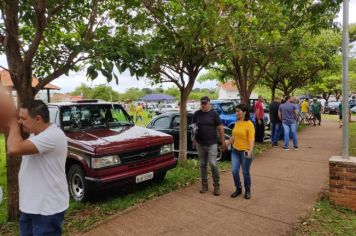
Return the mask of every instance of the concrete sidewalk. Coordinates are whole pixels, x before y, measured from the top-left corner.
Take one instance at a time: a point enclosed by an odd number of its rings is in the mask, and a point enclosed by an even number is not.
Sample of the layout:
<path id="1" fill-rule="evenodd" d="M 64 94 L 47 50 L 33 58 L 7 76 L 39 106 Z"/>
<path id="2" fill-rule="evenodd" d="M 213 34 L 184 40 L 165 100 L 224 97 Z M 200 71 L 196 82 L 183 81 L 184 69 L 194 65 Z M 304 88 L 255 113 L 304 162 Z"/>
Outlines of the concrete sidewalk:
<path id="1" fill-rule="evenodd" d="M 98 235 L 102 236 L 121 235 L 236 235 L 291 235 L 300 218 L 306 215 L 308 211 L 314 204 L 319 194 L 328 184 L 328 161 L 331 156 L 341 154 L 342 148 L 341 130 L 337 121 L 323 121 L 322 126 L 308 127 L 298 134 L 300 149 L 287 151 L 280 148 L 273 148 L 258 156 L 254 160 L 251 167 L 252 179 L 251 200 L 245 200 L 241 195 L 235 199 L 230 198 L 230 194 L 234 191 L 234 185 L 230 171 L 221 173 L 221 183 L 222 195 L 218 197 L 212 195 L 212 184 L 210 184 L 210 193 L 202 194 L 198 192 L 200 185 L 199 183 L 158 198 L 119 214 L 102 223 L 95 225 L 92 230 L 83 235 Z"/>

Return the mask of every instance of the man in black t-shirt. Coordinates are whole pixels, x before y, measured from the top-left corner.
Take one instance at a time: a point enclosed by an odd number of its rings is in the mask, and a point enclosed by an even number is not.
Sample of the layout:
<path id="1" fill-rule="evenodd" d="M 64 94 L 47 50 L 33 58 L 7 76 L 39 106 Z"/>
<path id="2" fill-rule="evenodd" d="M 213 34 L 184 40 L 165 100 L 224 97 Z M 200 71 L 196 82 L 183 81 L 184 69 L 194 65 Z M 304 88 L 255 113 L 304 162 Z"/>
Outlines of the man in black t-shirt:
<path id="1" fill-rule="evenodd" d="M 210 101 L 209 97 L 205 96 L 201 98 L 201 109 L 195 112 L 193 118 L 193 123 L 197 125 L 198 129 L 195 138 L 194 143 L 197 149 L 200 162 L 201 178 L 202 187 L 199 193 L 204 193 L 208 191 L 207 166 L 208 161 L 211 168 L 214 185 L 214 195 L 216 196 L 220 195 L 220 187 L 219 180 L 220 182 L 219 171 L 217 165 L 218 143 L 218 137 L 217 130 L 219 134 L 222 144 L 221 151 L 226 151 L 227 147 L 224 136 L 224 129 L 218 113 L 211 109 Z"/>
<path id="2" fill-rule="evenodd" d="M 274 99 L 274 101 L 269 105 L 269 109 L 271 128 L 272 133 L 271 135 L 272 145 L 273 147 L 278 146 L 278 141 L 280 136 L 280 132 L 282 125 L 282 123 L 279 117 L 278 116 L 278 112 L 280 104 L 280 98 L 276 96 Z"/>

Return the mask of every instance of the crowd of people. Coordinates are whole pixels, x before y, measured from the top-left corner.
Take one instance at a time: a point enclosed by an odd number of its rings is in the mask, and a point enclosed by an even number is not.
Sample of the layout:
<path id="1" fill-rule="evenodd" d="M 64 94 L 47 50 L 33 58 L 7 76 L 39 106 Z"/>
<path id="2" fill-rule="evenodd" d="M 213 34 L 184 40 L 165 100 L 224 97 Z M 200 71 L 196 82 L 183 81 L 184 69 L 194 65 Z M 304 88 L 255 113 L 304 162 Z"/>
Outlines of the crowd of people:
<path id="1" fill-rule="evenodd" d="M 206 193 L 208 189 L 207 167 L 209 162 L 211 168 L 214 188 L 213 194 L 219 196 L 221 192 L 219 180 L 220 181 L 216 158 L 217 158 L 217 146 L 220 140 L 221 145 L 220 149 L 225 152 L 227 145 L 231 145 L 231 168 L 232 176 L 236 190 L 229 195 L 234 198 L 242 194 L 244 186 L 244 199 L 251 199 L 251 184 L 250 169 L 253 159 L 253 151 L 255 142 L 263 142 L 265 125 L 263 120 L 264 114 L 263 97 L 259 96 L 253 110 L 254 112 L 255 123 L 252 122 L 249 112 L 249 108 L 247 104 L 238 104 L 235 109 L 237 120 L 232 131 L 231 138 L 227 141 L 223 139 L 224 135 L 224 129 L 218 113 L 211 109 L 210 100 L 207 96 L 201 97 L 201 105 L 200 109 L 194 113 L 193 122 L 196 127 L 194 134 L 193 142 L 197 149 L 200 163 L 201 179 L 201 186 L 200 193 Z M 271 137 L 272 147 L 278 147 L 278 141 L 283 139 L 283 150 L 289 150 L 289 143 L 292 138 L 294 151 L 299 149 L 297 134 L 298 123 L 321 126 L 321 114 L 323 107 L 321 103 L 315 98 L 310 102 L 308 98 L 301 102 L 297 97 L 292 97 L 288 96 L 284 98 L 275 97 L 273 102 L 269 106 L 270 123 L 272 132 Z M 243 188 L 240 176 L 240 169 L 242 170 L 243 182 Z"/>

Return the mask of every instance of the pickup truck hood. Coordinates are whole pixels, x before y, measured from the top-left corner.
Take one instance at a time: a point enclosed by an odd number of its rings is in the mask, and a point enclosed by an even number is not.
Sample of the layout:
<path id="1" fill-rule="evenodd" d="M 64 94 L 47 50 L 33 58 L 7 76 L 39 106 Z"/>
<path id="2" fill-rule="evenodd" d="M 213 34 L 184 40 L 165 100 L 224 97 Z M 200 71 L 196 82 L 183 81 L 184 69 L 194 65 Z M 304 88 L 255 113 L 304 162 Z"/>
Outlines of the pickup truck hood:
<path id="1" fill-rule="evenodd" d="M 137 126 L 123 126 L 123 127 L 112 129 L 106 128 L 72 132 L 65 133 L 69 139 L 68 142 L 70 148 L 72 148 L 95 155 L 103 155 L 133 151 L 139 149 L 143 149 L 151 147 L 165 145 L 163 144 L 173 143 L 173 139 L 170 135 L 157 131 Z"/>

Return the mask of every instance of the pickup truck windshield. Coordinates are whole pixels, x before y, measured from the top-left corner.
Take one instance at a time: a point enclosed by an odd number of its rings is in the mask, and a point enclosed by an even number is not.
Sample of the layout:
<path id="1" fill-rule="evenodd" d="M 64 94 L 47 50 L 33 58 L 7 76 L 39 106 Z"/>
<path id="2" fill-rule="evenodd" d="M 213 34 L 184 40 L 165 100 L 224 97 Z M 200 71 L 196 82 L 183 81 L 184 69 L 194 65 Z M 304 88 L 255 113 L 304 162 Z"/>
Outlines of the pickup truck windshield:
<path id="1" fill-rule="evenodd" d="M 64 131 L 73 131 L 94 129 L 101 128 L 114 128 L 127 125 L 133 125 L 131 118 L 121 106 L 116 104 L 115 105 L 107 104 L 77 104 L 79 105 L 74 105 L 62 107 L 61 112 L 61 125 Z"/>

